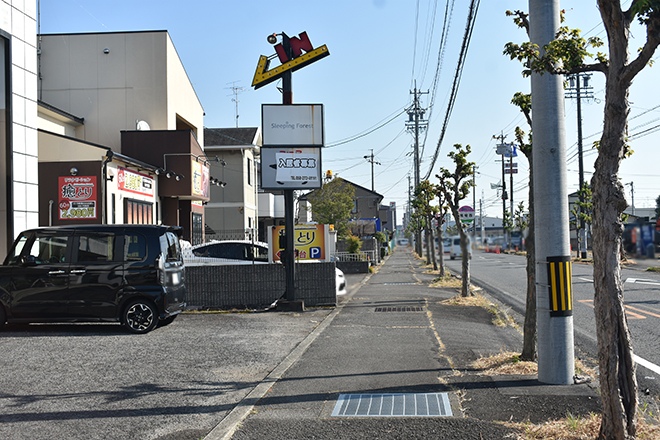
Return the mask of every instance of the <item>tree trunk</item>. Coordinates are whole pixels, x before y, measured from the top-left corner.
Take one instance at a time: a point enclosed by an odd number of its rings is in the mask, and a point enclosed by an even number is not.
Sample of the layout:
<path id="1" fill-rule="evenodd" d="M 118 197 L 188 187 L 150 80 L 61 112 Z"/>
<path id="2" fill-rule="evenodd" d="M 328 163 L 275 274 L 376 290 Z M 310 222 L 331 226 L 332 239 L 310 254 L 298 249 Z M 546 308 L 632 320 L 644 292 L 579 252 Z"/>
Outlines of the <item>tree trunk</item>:
<path id="1" fill-rule="evenodd" d="M 431 248 L 431 257 L 433 266 L 433 270 L 436 271 L 438 270 L 438 265 L 436 256 L 435 245 L 435 241 L 433 229 L 432 227 L 429 227 L 429 231 Z M 431 217 L 429 217 L 429 223 L 431 226 Z"/>
<path id="2" fill-rule="evenodd" d="M 526 153 L 529 163 L 529 213 L 528 234 L 525 241 L 526 261 L 527 286 L 526 309 L 523 330 L 523 349 L 521 355 L 521 360 L 526 361 L 535 361 L 537 356 L 536 344 L 537 340 L 536 327 L 537 323 L 535 278 L 535 245 L 534 222 L 533 172 L 532 159 L 530 150 L 529 157 Z"/>
<path id="3" fill-rule="evenodd" d="M 439 268 L 440 272 L 439 273 L 440 277 L 444 278 L 445 276 L 444 259 L 444 246 L 442 236 L 441 222 L 438 223 L 437 233 L 439 244 Z"/>
<path id="4" fill-rule="evenodd" d="M 426 264 L 429 265 L 431 264 L 431 242 L 430 244 L 431 237 L 429 231 L 430 228 L 428 226 L 425 228 L 425 232 L 426 248 Z"/>
<path id="5" fill-rule="evenodd" d="M 636 432 L 637 386 L 631 339 L 624 308 L 623 285 L 621 278 L 620 254 L 622 241 L 621 236 L 623 229 L 622 214 L 627 205 L 623 188 L 618 178 L 619 167 L 625 151 L 625 137 L 629 110 L 628 95 L 630 81 L 624 81 L 623 71 L 628 62 L 628 43 L 629 23 L 618 10 L 618 2 L 598 0 L 600 11 L 607 29 L 610 52 L 610 64 L 607 72 L 604 126 L 594 175 L 592 179 L 594 280 L 594 308 L 596 321 L 600 378 L 603 411 L 599 439 L 612 439 L 621 440 L 635 438 Z"/>

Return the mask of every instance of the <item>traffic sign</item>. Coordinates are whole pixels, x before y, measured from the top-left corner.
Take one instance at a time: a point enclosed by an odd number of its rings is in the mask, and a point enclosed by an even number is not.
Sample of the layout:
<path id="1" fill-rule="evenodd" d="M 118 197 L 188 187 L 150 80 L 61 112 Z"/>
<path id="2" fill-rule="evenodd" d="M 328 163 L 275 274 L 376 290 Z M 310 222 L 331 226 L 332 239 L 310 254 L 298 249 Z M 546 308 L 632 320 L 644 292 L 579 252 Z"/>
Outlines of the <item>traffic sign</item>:
<path id="1" fill-rule="evenodd" d="M 459 209 L 459 214 L 461 223 L 468 224 L 472 223 L 474 221 L 475 213 L 474 209 L 470 206 L 464 206 L 460 208 Z"/>

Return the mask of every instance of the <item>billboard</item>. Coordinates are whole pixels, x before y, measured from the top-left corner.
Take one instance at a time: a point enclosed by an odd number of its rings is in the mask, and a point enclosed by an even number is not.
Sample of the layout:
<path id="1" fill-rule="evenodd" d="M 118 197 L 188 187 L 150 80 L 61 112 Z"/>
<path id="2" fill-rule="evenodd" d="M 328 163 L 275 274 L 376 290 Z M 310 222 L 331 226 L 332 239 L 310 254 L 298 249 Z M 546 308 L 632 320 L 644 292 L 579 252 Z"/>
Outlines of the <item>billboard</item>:
<path id="1" fill-rule="evenodd" d="M 140 173 L 118 166 L 117 169 L 117 181 L 118 189 L 141 195 L 153 197 L 154 195 L 154 179 L 147 175 Z"/>
<path id="2" fill-rule="evenodd" d="M 296 225 L 295 228 L 294 242 L 297 253 L 296 260 L 325 260 L 326 256 L 326 229 L 329 225 Z M 271 249 L 273 261 L 281 261 L 280 257 L 283 249 L 279 247 L 279 238 L 285 231 L 285 226 L 274 226 L 271 231 Z"/>
<path id="3" fill-rule="evenodd" d="M 289 146 L 293 145 L 308 146 L 324 146 L 323 116 L 323 104 L 293 104 L 289 105 L 277 104 L 262 104 L 262 134 L 263 146 Z"/>
<path id="4" fill-rule="evenodd" d="M 261 147 L 262 158 L 261 185 L 263 189 L 316 189 L 322 187 L 321 149 L 317 147 L 306 148 L 292 147 L 288 148 L 278 147 Z"/>
<path id="5" fill-rule="evenodd" d="M 58 180 L 59 196 L 59 219 L 71 219 L 76 220 L 97 219 L 97 214 L 98 199 L 97 190 L 97 176 L 59 176 Z"/>

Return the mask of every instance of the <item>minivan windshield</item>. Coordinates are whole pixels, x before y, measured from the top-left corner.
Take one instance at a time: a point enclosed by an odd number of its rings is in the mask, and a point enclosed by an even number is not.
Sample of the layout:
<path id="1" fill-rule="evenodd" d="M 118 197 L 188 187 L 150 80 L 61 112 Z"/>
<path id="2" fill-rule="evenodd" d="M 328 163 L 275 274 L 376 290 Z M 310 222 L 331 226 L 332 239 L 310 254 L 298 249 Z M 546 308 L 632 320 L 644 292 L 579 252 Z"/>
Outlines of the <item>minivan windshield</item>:
<path id="1" fill-rule="evenodd" d="M 26 235 L 22 234 L 16 242 L 16 244 L 10 252 L 5 261 L 5 265 L 12 265 L 17 264 L 22 251 L 25 246 L 27 242 L 29 237 Z"/>

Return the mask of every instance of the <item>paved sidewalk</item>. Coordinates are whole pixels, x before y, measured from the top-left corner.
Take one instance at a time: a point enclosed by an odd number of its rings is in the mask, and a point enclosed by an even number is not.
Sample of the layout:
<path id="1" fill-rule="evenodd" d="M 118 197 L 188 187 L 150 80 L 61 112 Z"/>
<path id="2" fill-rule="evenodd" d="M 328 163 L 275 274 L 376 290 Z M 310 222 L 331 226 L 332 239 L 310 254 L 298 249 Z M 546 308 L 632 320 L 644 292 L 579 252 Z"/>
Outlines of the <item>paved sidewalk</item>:
<path id="1" fill-rule="evenodd" d="M 368 276 L 358 289 L 353 289 L 335 310 L 227 417 L 207 436 L 206 440 L 229 439 L 439 439 L 501 439 L 513 431 L 497 421 L 523 421 L 540 422 L 566 416 L 567 412 L 577 415 L 600 411 L 600 398 L 589 385 L 551 386 L 540 383 L 532 376 L 484 376 L 470 365 L 475 359 L 502 351 L 521 351 L 522 335 L 515 328 L 494 326 L 488 311 L 477 307 L 453 306 L 440 303 L 456 294 L 454 290 L 428 287 L 434 276 L 424 273 L 419 260 L 415 260 L 408 249 L 398 248 L 375 274 Z"/>

